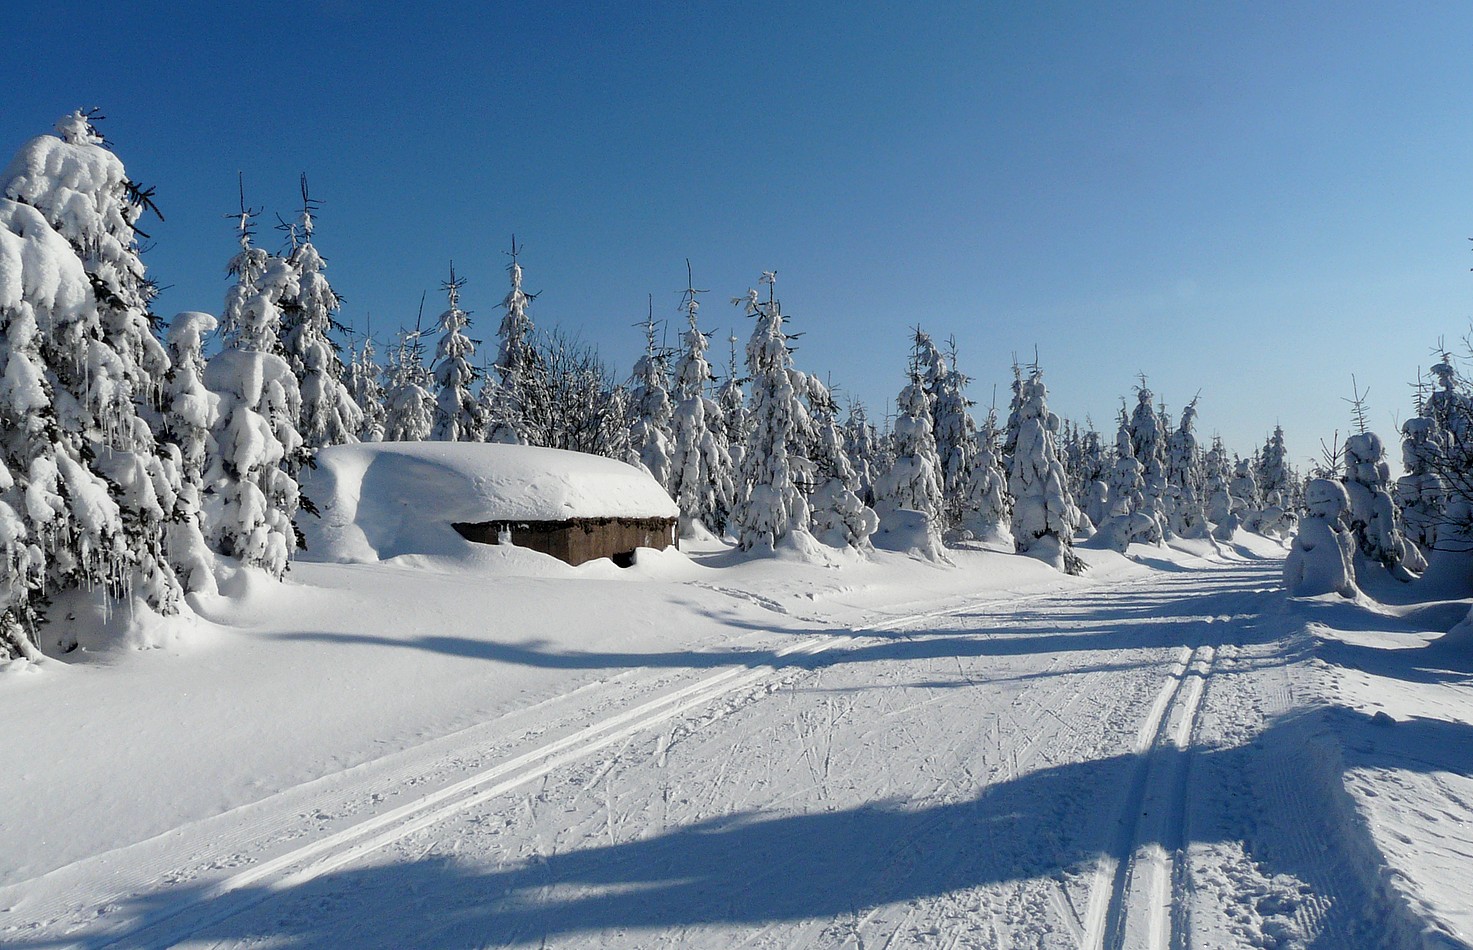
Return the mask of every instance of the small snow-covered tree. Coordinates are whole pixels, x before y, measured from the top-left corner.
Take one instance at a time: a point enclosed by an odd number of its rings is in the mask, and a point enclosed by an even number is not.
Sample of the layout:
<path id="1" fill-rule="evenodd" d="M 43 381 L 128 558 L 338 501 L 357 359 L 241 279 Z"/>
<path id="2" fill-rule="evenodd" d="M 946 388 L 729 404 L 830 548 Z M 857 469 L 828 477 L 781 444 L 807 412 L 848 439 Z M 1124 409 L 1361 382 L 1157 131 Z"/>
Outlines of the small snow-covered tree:
<path id="1" fill-rule="evenodd" d="M 976 449 L 968 479 L 960 526 L 978 540 L 993 542 L 1001 541 L 1008 533 L 1010 526 L 1010 499 L 1007 493 L 1007 476 L 1001 465 L 996 411 L 991 411 L 976 436 Z"/>
<path id="2" fill-rule="evenodd" d="M 669 396 L 665 354 L 657 348 L 652 302 L 650 312 L 644 327 L 646 331 L 646 351 L 636 362 L 630 384 L 632 406 L 631 443 L 645 467 L 668 492 L 672 489 L 673 482 L 671 426 L 673 411 Z"/>
<path id="3" fill-rule="evenodd" d="M 167 525 L 165 543 L 171 565 L 186 591 L 212 593 L 216 590 L 213 574 L 213 557 L 205 539 L 207 528 L 203 523 L 203 493 L 207 463 L 216 450 L 212 432 L 219 414 L 219 398 L 205 385 L 204 338 L 217 329 L 217 320 L 208 313 L 188 312 L 177 315 L 169 326 L 167 341 L 171 364 L 166 383 L 163 420 L 160 435 L 161 443 L 172 449 L 169 466 L 178 472 L 177 484 L 170 493 L 177 499 Z"/>
<path id="4" fill-rule="evenodd" d="M 721 410 L 721 420 L 734 474 L 740 470 L 750 427 L 744 387 L 749 380 L 739 374 L 737 352 L 738 338 L 733 334 L 728 338 L 731 349 L 728 372 L 718 392 L 717 402 Z"/>
<path id="5" fill-rule="evenodd" d="M 1018 552 L 1040 559 L 1070 574 L 1081 574 L 1085 566 L 1073 550 L 1073 536 L 1078 523 L 1078 511 L 1068 490 L 1066 477 L 1053 441 L 1059 426 L 1059 418 L 1047 409 L 1047 392 L 1040 370 L 1036 369 L 1020 387 L 1017 436 L 1009 470 L 1009 490 L 1014 500 L 1012 519 L 1013 538 Z"/>
<path id="6" fill-rule="evenodd" d="M 861 500 L 871 507 L 876 503 L 875 486 L 883 470 L 877 466 L 879 454 L 878 439 L 873 426 L 868 421 L 865 408 L 862 403 L 852 402 L 845 428 L 845 451 L 855 472 L 855 490 Z"/>
<path id="7" fill-rule="evenodd" d="M 1263 506 L 1256 479 L 1253 473 L 1254 467 L 1252 459 L 1240 459 L 1236 461 L 1233 472 L 1228 484 L 1233 513 L 1248 530 L 1257 530 L 1259 512 Z"/>
<path id="8" fill-rule="evenodd" d="M 879 527 L 878 515 L 856 495 L 857 477 L 844 449 L 844 437 L 837 420 L 837 407 L 828 388 L 810 375 L 808 401 L 816 435 L 812 450 L 817 485 L 811 496 L 812 514 L 812 532 L 817 539 L 833 547 L 851 547 L 862 551 L 870 546 L 869 538 Z"/>
<path id="9" fill-rule="evenodd" d="M 690 277 L 682 302 L 689 323 L 683 337 L 685 349 L 675 368 L 675 407 L 671 423 L 670 492 L 680 507 L 681 531 L 688 534 L 698 523 L 718 533 L 724 530 L 734 491 L 733 471 L 723 429 L 719 424 L 720 407 L 705 395 L 706 386 L 714 377 L 705 356 L 708 345 L 707 337 L 698 327 L 698 293 Z M 718 421 L 718 426 L 707 425 L 708 417 Z"/>
<path id="10" fill-rule="evenodd" d="M 1193 430 L 1197 411 L 1195 397 L 1182 411 L 1180 427 L 1172 434 L 1168 444 L 1168 482 L 1176 500 L 1172 508 L 1171 531 L 1183 538 L 1203 538 L 1208 530 L 1206 513 L 1201 493 L 1205 483 L 1202 454 Z"/>
<path id="11" fill-rule="evenodd" d="M 1233 532 L 1240 526 L 1240 519 L 1234 512 L 1233 501 L 1229 486 L 1229 462 L 1227 452 L 1220 436 L 1214 436 L 1213 443 L 1204 456 L 1204 467 L 1206 511 L 1209 522 L 1213 525 L 1212 536 L 1219 540 L 1231 540 Z"/>
<path id="12" fill-rule="evenodd" d="M 1110 474 L 1107 493 L 1109 501 L 1108 516 L 1098 526 L 1099 543 L 1124 554 L 1130 543 L 1160 544 L 1164 536 L 1158 515 L 1145 497 L 1144 465 L 1135 457 L 1130 422 L 1122 408 L 1116 446 L 1116 459 Z"/>
<path id="13" fill-rule="evenodd" d="M 1351 599 L 1358 594 L 1353 563 L 1354 543 L 1351 532 L 1345 525 L 1343 516 L 1351 504 L 1341 483 L 1330 479 L 1314 478 L 1305 487 L 1307 514 L 1302 520 L 1285 564 L 1285 586 L 1290 596 L 1314 596 L 1331 592 Z"/>
<path id="14" fill-rule="evenodd" d="M 534 342 L 535 328 L 527 309 L 536 295 L 526 293 L 523 288 L 523 271 L 519 262 L 519 251 L 514 236 L 508 269 L 511 286 L 501 305 L 506 312 L 499 328 L 499 350 L 494 366 L 499 384 L 491 390 L 498 404 L 490 409 L 487 416 L 487 441 L 545 446 L 547 419 L 550 409 L 543 364 Z"/>
<path id="15" fill-rule="evenodd" d="M 1403 466 L 1406 473 L 1397 480 L 1395 496 L 1408 537 L 1425 552 L 1433 549 L 1437 540 L 1438 526 L 1445 516 L 1447 489 L 1438 471 L 1442 447 L 1440 431 L 1431 418 L 1420 415 L 1404 422 L 1402 429 Z"/>
<path id="16" fill-rule="evenodd" d="M 732 521 L 741 550 L 769 549 L 791 536 L 808 533 L 809 505 L 803 485 L 813 483 L 813 463 L 802 453 L 812 427 L 801 396 L 807 389 L 806 378 L 793 367 L 779 301 L 775 296 L 775 272 L 768 271 L 761 276 L 769 291 L 765 303 L 754 289 L 733 301 L 757 321 L 747 347 L 747 362 L 752 391 L 749 434 L 736 487 L 736 500 Z"/>
<path id="17" fill-rule="evenodd" d="M 956 340 L 950 341 L 950 358 L 944 357 L 927 334 L 917 326 L 915 333 L 916 358 L 927 397 L 937 457 L 937 476 L 941 484 L 943 500 L 940 525 L 944 528 L 960 521 L 975 451 L 976 425 L 969 412 L 971 403 L 965 398 L 965 388 L 969 381 L 956 367 Z"/>
<path id="18" fill-rule="evenodd" d="M 441 285 L 447 294 L 448 309 L 440 316 L 436 328 L 441 334 L 431 375 L 437 390 L 435 419 L 430 438 L 446 441 L 479 441 L 484 428 L 478 403 L 471 390 L 477 377 L 470 360 L 474 353 L 475 344 L 464 332 L 469 324 L 469 315 L 458 306 L 459 292 L 465 281 L 457 276 L 451 263 L 449 280 Z"/>
<path id="19" fill-rule="evenodd" d="M 376 361 L 372 338 L 370 334 L 365 336 L 362 345 L 352 354 L 345 379 L 350 394 L 363 413 L 363 419 L 358 435 L 360 440 L 366 442 L 379 442 L 385 440 L 386 396 L 381 380 L 382 370 Z"/>
<path id="20" fill-rule="evenodd" d="M 1150 516 L 1165 530 L 1167 517 L 1167 483 L 1166 471 L 1167 445 L 1166 428 L 1152 401 L 1154 397 L 1142 374 L 1141 384 L 1137 389 L 1137 404 L 1131 416 L 1129 429 L 1134 456 L 1141 465 L 1143 482 L 1142 497 Z"/>
<path id="21" fill-rule="evenodd" d="M 1350 503 L 1348 520 L 1359 550 L 1368 560 L 1382 565 L 1398 580 L 1409 581 L 1427 568 L 1419 551 L 1405 539 L 1389 489 L 1389 471 L 1381 441 L 1374 433 L 1366 432 L 1348 436 L 1345 445 L 1346 478 L 1345 487 Z"/>
<path id="22" fill-rule="evenodd" d="M 391 357 L 386 395 L 387 410 L 384 441 L 421 441 L 429 439 L 433 429 L 436 405 L 428 389 L 429 375 L 423 363 L 422 347 L 418 333 L 403 333 Z"/>
<path id="23" fill-rule="evenodd" d="M 294 245 L 287 262 L 296 275 L 278 304 L 282 310 L 281 351 L 297 380 L 300 408 L 296 427 L 307 450 L 358 441 L 357 433 L 362 424 L 362 413 L 343 382 L 344 366 L 330 333 L 343 329 L 334 317 L 342 303 L 325 276 L 326 264 L 314 244 L 313 202 L 309 197 L 305 174 L 301 179 L 303 208 L 292 230 Z"/>
<path id="24" fill-rule="evenodd" d="M 940 466 L 930 420 L 929 401 L 925 393 L 918 368 L 913 368 L 910 382 L 901 392 L 897 400 L 898 415 L 893 428 L 895 458 L 877 485 L 877 509 L 882 516 L 903 508 L 923 512 L 934 531 L 941 531 L 942 489 L 939 470 Z"/>

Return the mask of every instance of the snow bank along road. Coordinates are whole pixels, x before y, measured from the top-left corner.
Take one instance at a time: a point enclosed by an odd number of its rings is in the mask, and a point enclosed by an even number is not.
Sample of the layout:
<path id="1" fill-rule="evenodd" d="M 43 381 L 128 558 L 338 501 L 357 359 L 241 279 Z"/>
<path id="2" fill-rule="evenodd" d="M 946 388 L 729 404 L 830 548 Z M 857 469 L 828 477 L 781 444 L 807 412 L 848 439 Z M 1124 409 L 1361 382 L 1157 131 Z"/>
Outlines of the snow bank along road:
<path id="1" fill-rule="evenodd" d="M 1417 925 L 1377 884 L 1335 772 L 1317 763 L 1308 717 L 1296 714 L 1295 680 L 1309 646 L 1290 630 L 1276 560 L 1220 562 L 1084 590 L 988 601 L 836 633 L 804 633 L 718 668 L 639 670 L 588 687 L 572 713 L 557 701 L 143 843 L 51 872 L 44 895 L 19 907 L 35 923 L 0 935 L 9 946 L 857 946 L 1116 947 L 1277 946 L 1372 947 L 1412 945 Z M 23 883 L 0 893 L 5 903 L 28 891 Z"/>

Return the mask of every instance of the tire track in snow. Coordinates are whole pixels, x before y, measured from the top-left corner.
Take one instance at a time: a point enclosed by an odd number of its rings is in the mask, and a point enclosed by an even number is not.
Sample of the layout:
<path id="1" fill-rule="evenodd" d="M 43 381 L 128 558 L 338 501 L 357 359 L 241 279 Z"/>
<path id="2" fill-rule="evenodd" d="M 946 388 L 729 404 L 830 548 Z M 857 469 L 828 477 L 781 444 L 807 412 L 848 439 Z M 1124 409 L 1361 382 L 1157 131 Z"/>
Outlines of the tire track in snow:
<path id="1" fill-rule="evenodd" d="M 1184 935 L 1178 933 L 1173 941 L 1173 912 L 1184 878 L 1179 853 L 1184 844 L 1189 755 L 1200 714 L 1202 697 L 1216 657 L 1213 646 L 1183 647 L 1171 676 L 1162 687 L 1137 734 L 1135 750 L 1139 760 L 1126 798 L 1115 843 L 1098 864 L 1087 907 L 1081 946 L 1085 950 L 1118 950 L 1125 947 L 1161 950 L 1183 944 Z"/>

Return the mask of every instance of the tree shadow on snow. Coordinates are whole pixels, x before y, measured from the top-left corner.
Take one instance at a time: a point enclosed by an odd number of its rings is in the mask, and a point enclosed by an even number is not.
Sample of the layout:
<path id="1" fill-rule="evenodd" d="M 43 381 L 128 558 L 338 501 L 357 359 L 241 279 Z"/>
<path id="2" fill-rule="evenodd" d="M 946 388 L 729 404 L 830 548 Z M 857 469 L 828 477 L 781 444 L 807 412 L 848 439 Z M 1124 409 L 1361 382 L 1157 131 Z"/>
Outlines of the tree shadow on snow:
<path id="1" fill-rule="evenodd" d="M 1320 947 L 1376 947 L 1405 922 L 1372 895 L 1380 868 L 1364 866 L 1373 846 L 1343 816 L 1314 799 L 1316 785 L 1332 796 L 1340 784 L 1306 770 L 1305 744 L 1314 724 L 1276 723 L 1247 746 L 1181 752 L 1168 744 L 1144 756 L 1124 755 L 1046 768 L 986 786 L 976 798 L 954 803 L 883 801 L 843 810 L 798 814 L 746 812 L 679 827 L 637 840 L 582 846 L 489 866 L 438 855 L 335 872 L 294 888 L 236 891 L 211 901 L 183 888 L 164 890 L 116 911 L 156 923 L 181 902 L 202 902 L 180 919 L 217 920 L 192 934 L 198 942 L 266 940 L 293 947 L 533 945 L 582 933 L 602 933 L 636 945 L 639 931 L 718 925 L 753 926 L 856 915 L 862 909 L 929 898 L 1033 877 L 1075 881 L 1078 906 L 1098 858 L 1126 841 L 1137 812 L 1125 806 L 1127 791 L 1148 768 L 1170 775 L 1177 757 L 1188 755 L 1197 810 L 1220 811 L 1223 820 L 1191 821 L 1191 842 L 1234 840 L 1245 820 L 1248 851 L 1266 875 L 1287 874 L 1309 882 L 1323 879 L 1327 868 L 1352 868 L 1321 921 Z M 1266 760 L 1282 765 L 1306 802 L 1302 811 L 1239 816 L 1241 806 L 1223 780 L 1258 773 Z M 478 829 L 502 827 L 473 813 L 440 839 L 496 852 L 496 840 Z M 156 930 L 111 931 L 105 939 L 65 941 L 86 946 L 151 944 L 171 929 L 167 920 Z M 1314 843 L 1310 848 L 1289 847 L 1281 824 Z M 1171 829 L 1163 846 L 1180 847 L 1184 825 Z M 1291 918 L 1297 909 L 1292 894 L 1275 911 Z M 1430 723 L 1418 744 L 1444 741 Z M 49 945 L 19 940 L 16 948 Z"/>

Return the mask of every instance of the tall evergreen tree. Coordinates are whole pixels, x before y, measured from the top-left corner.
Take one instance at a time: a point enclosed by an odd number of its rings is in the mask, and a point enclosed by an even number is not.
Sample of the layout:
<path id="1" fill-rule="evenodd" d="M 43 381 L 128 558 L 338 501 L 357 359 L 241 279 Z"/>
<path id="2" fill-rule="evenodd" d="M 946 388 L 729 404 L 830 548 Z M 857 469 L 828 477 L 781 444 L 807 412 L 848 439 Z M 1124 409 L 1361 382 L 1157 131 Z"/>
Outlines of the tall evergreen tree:
<path id="1" fill-rule="evenodd" d="M 805 377 L 793 367 L 781 306 L 775 295 L 775 272 L 764 272 L 762 282 L 768 286 L 768 298 L 763 302 L 755 289 L 736 301 L 757 321 L 747 347 L 747 365 L 753 391 L 749 435 L 737 484 L 737 502 L 732 513 L 735 532 L 741 550 L 770 549 L 795 533 L 807 534 L 810 507 L 802 485 L 811 484 L 814 476 L 812 463 L 803 453 L 812 426 L 801 396 L 807 389 Z"/>
<path id="2" fill-rule="evenodd" d="M 387 410 L 384 441 L 421 441 L 429 439 L 433 431 L 436 404 L 427 387 L 431 378 L 424 365 L 420 334 L 404 332 L 391 356 L 386 396 Z"/>
<path id="3" fill-rule="evenodd" d="M 469 324 L 469 315 L 458 306 L 460 288 L 465 284 L 464 278 L 458 278 L 451 263 L 449 280 L 441 285 L 447 294 L 448 308 L 440 317 L 436 328 L 441 334 L 431 375 L 437 389 L 435 419 L 431 435 L 433 439 L 447 441 L 479 441 L 484 431 L 479 406 L 471 390 L 477 377 L 470 361 L 476 346 L 464 333 Z"/>
<path id="4" fill-rule="evenodd" d="M 536 296 L 523 290 L 523 271 L 519 261 L 519 250 L 513 236 L 510 262 L 507 268 L 511 286 L 501 305 L 505 313 L 499 329 L 499 350 L 494 366 L 499 384 L 491 390 L 499 403 L 488 414 L 487 441 L 520 444 L 544 445 L 546 423 L 549 409 L 542 362 L 534 343 L 535 328 L 527 309 Z"/>
<path id="5" fill-rule="evenodd" d="M 807 400 L 815 432 L 811 453 L 814 464 L 816 486 L 811 496 L 812 532 L 817 539 L 833 547 L 850 547 L 862 550 L 870 547 L 869 537 L 878 529 L 878 517 L 856 492 L 858 478 L 844 448 L 844 435 L 837 421 L 837 407 L 830 390 L 813 376 L 807 376 L 809 390 Z"/>
<path id="6" fill-rule="evenodd" d="M 1066 475 L 1058 458 L 1055 442 L 1060 420 L 1047 408 L 1047 392 L 1040 370 L 1035 368 L 1028 379 L 1020 385 L 1017 436 L 1009 470 L 1009 489 L 1014 501 L 1012 524 L 1015 546 L 1018 552 L 1040 559 L 1070 574 L 1082 574 L 1085 565 L 1073 551 L 1073 535 L 1078 523 L 1078 511 L 1068 490 Z"/>
<path id="7" fill-rule="evenodd" d="M 643 326 L 646 332 L 646 351 L 636 362 L 630 382 L 632 420 L 630 440 L 643 465 L 668 492 L 672 490 L 674 481 L 673 460 L 674 449 L 671 436 L 672 407 L 669 396 L 666 354 L 657 347 L 651 297 L 649 314 Z"/>
<path id="8" fill-rule="evenodd" d="M 681 531 L 690 531 L 697 523 L 719 533 L 724 530 L 734 491 L 733 471 L 720 418 L 720 406 L 705 395 L 706 387 L 714 378 L 705 354 L 708 347 L 707 336 L 698 328 L 699 291 L 695 290 L 688 260 L 688 286 L 683 295 L 681 308 L 686 312 L 688 325 L 683 337 L 685 349 L 675 368 L 675 407 L 672 419 L 672 450 L 670 470 L 670 492 L 680 507 Z"/>
<path id="9" fill-rule="evenodd" d="M 383 371 L 377 363 L 371 334 L 366 334 L 362 343 L 351 356 L 345 381 L 351 396 L 362 412 L 363 418 L 358 435 L 360 440 L 366 442 L 379 442 L 385 439 L 386 397 L 381 378 Z"/>

